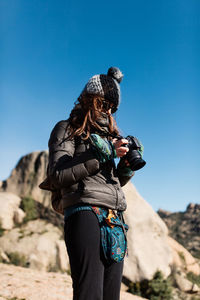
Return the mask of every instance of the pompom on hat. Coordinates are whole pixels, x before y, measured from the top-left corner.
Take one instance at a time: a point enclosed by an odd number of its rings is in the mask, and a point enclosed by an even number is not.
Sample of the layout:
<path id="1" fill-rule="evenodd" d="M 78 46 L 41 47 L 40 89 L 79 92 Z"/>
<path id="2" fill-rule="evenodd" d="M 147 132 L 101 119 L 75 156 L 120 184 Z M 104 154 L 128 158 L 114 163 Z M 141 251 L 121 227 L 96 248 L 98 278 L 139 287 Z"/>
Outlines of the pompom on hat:
<path id="1" fill-rule="evenodd" d="M 119 68 L 115 67 L 110 67 L 108 70 L 107 75 L 103 74 L 97 75 L 95 75 L 89 79 L 89 80 L 85 86 L 82 93 L 85 93 L 94 95 L 98 95 L 105 98 L 105 100 L 109 101 L 110 102 L 114 105 L 112 109 L 112 113 L 116 112 L 119 106 L 120 102 L 120 87 L 119 83 L 123 80 L 123 75 Z"/>

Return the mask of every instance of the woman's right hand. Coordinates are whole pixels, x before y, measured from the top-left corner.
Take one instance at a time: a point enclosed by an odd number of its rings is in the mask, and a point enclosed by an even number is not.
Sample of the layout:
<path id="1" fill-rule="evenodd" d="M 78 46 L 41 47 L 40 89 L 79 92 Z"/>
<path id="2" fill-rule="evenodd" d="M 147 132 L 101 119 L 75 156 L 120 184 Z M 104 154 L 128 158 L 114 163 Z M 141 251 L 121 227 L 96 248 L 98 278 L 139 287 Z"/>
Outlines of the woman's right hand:
<path id="1" fill-rule="evenodd" d="M 117 157 L 122 157 L 126 155 L 126 154 L 129 150 L 130 149 L 121 145 L 128 144 L 128 140 L 124 139 L 117 140 L 119 139 L 115 138 L 112 141 L 114 148 L 115 148 Z"/>

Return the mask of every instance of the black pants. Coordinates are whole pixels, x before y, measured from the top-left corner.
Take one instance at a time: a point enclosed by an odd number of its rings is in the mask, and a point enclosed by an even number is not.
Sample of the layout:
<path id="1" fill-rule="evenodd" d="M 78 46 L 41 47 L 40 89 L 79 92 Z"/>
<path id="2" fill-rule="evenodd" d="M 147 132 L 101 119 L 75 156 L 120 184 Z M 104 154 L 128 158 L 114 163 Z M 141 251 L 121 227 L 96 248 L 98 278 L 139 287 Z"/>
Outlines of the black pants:
<path id="1" fill-rule="evenodd" d="M 120 300 L 120 289 L 123 267 L 123 262 L 119 263 L 115 263 L 108 265 L 104 259 L 100 245 L 100 230 L 98 220 L 94 213 L 91 211 L 80 211 L 69 217 L 65 223 L 65 241 L 70 262 L 72 280 L 73 282 L 73 300 Z"/>

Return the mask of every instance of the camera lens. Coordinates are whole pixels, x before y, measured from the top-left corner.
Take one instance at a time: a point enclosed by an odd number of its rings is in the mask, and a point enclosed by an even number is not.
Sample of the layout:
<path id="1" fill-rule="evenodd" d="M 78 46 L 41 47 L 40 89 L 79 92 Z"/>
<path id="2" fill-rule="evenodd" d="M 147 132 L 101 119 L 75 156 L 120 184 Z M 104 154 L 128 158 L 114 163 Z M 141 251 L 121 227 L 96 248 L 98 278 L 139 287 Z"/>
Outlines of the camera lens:
<path id="1" fill-rule="evenodd" d="M 145 166 L 146 162 L 141 158 L 141 156 L 137 150 L 135 150 L 129 149 L 129 152 L 127 154 L 127 159 L 130 165 L 130 168 L 134 171 L 136 171 L 140 169 Z"/>
<path id="2" fill-rule="evenodd" d="M 130 165 L 130 168 L 134 171 L 136 171 L 140 169 L 145 166 L 146 162 L 142 159 L 140 152 L 137 150 L 139 150 L 141 146 L 139 142 L 136 137 L 131 136 L 127 136 L 126 139 L 127 139 L 129 143 L 127 145 L 129 149 L 129 151 L 126 155 L 126 159 L 127 159 Z"/>

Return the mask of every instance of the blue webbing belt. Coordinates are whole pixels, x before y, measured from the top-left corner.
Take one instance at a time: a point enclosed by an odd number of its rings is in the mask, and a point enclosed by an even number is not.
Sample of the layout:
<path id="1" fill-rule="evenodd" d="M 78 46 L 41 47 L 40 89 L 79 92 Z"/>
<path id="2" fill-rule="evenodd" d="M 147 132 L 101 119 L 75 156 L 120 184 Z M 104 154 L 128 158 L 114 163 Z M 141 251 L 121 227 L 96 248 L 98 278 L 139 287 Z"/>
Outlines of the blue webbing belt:
<path id="1" fill-rule="evenodd" d="M 65 221 L 73 214 L 79 211 L 90 210 L 92 210 L 91 206 L 82 205 L 76 206 L 78 205 L 74 206 L 73 206 L 65 209 L 64 212 L 64 219 Z"/>

